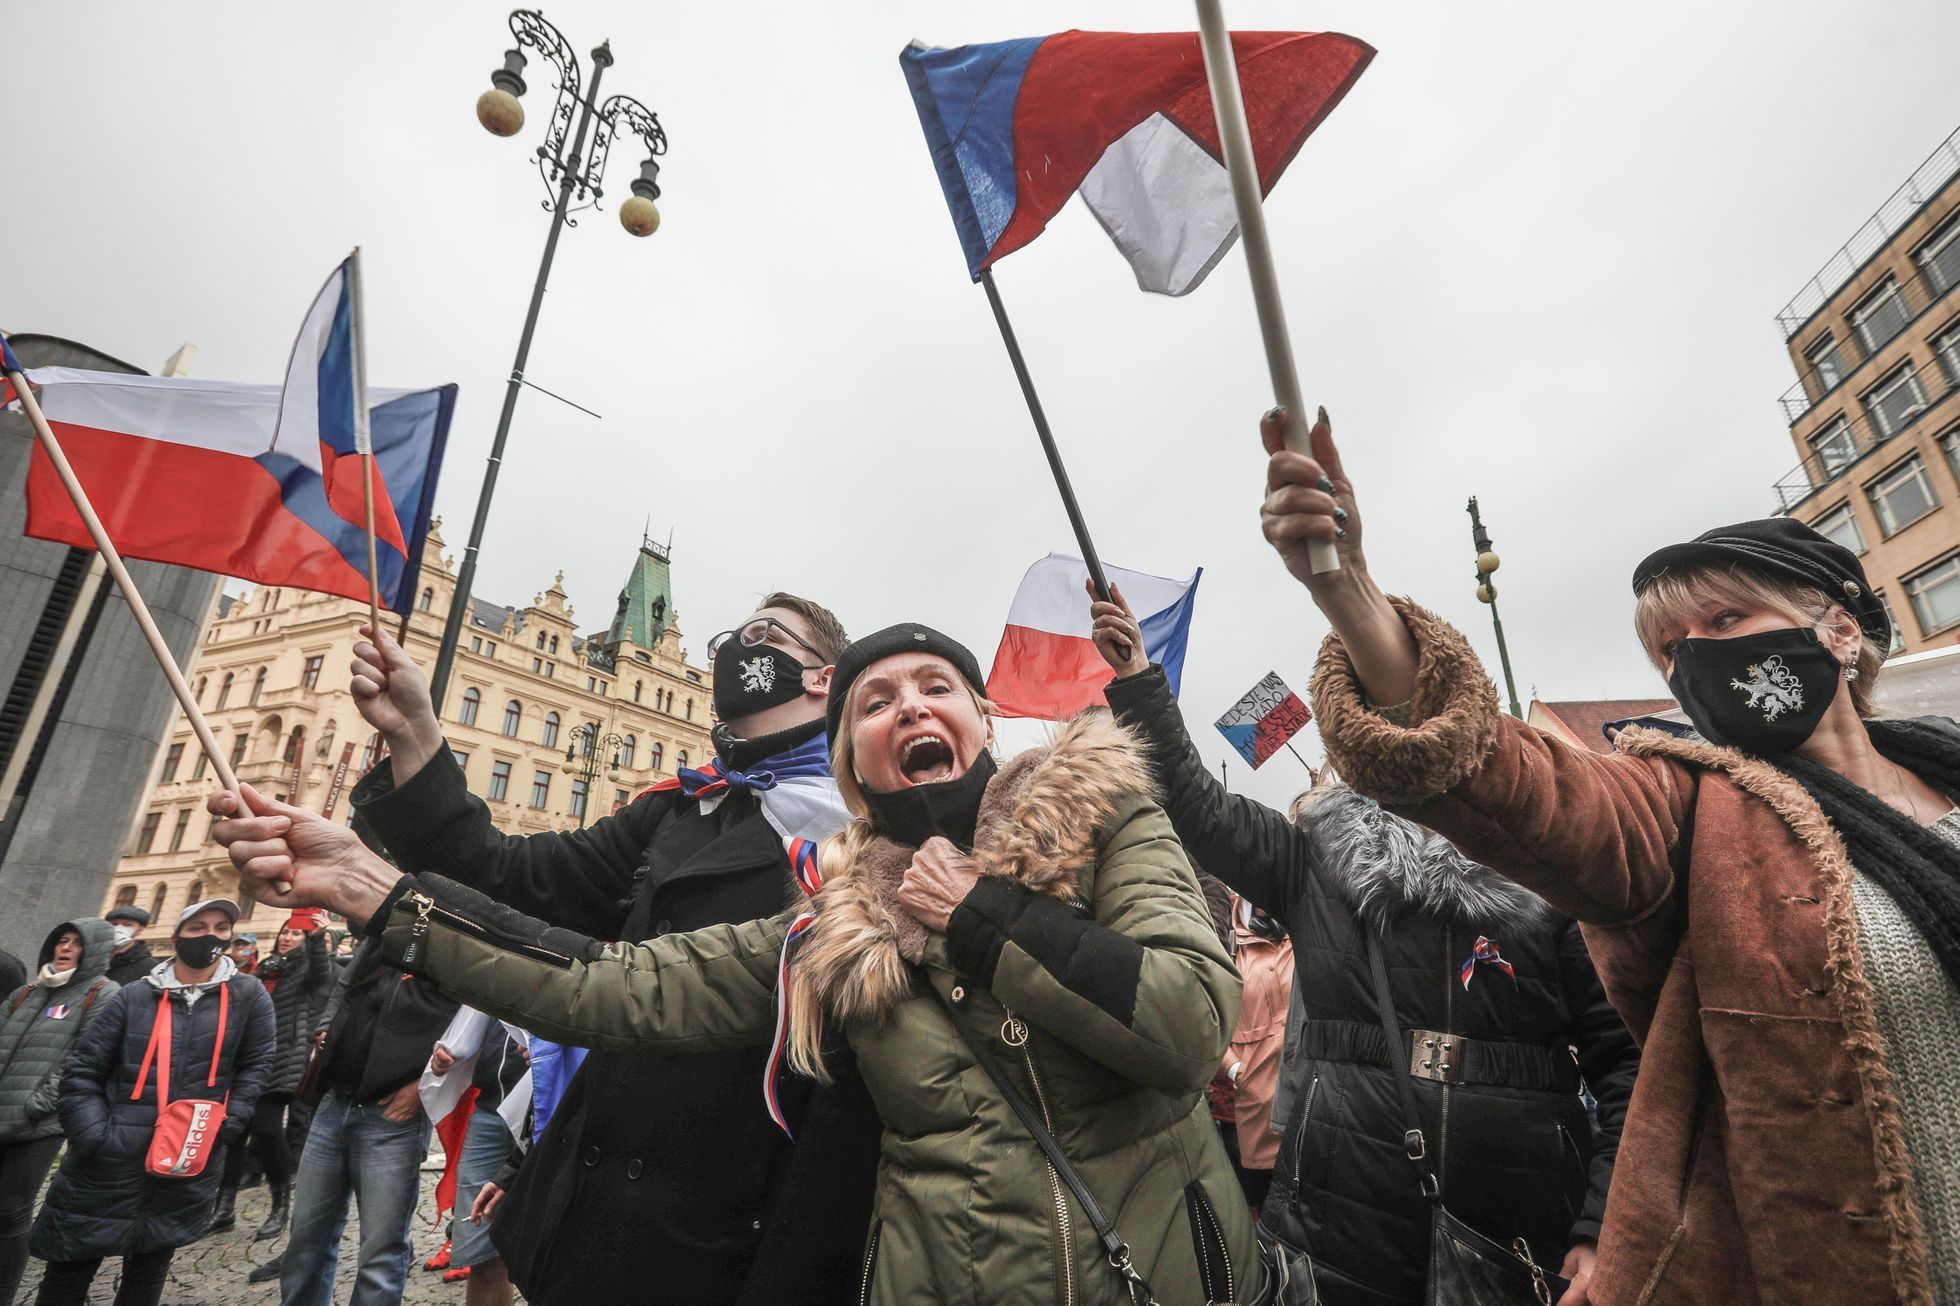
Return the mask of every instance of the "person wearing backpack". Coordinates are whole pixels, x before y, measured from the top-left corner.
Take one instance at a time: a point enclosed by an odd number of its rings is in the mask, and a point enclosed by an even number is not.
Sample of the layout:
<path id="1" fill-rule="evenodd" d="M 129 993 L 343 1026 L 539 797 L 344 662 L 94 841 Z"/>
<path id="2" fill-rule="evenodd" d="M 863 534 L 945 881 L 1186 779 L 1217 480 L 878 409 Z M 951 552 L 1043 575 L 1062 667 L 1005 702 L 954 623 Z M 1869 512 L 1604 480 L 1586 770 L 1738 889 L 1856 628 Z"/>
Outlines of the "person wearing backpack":
<path id="1" fill-rule="evenodd" d="M 200 1237 L 213 1215 L 225 1146 L 235 1143 L 256 1105 L 272 1067 L 276 1042 L 272 1001 L 259 980 L 240 974 L 226 951 L 240 909 L 231 900 L 215 899 L 189 905 L 175 922 L 172 956 L 106 999 L 74 1050 L 61 1084 L 58 1109 L 68 1148 L 31 1235 L 31 1252 L 49 1262 L 37 1306 L 82 1306 L 105 1256 L 124 1258 L 115 1306 L 156 1306 L 174 1250 Z"/>
<path id="2" fill-rule="evenodd" d="M 35 1199 L 63 1141 L 56 1106 L 64 1068 L 81 1036 L 105 1009 L 105 1000 L 120 987 L 106 975 L 114 945 L 112 926 L 100 918 L 82 918 L 57 924 L 43 943 L 34 982 L 16 987 L 0 1009 L 0 1306 L 12 1306 L 28 1257 L 27 1237 Z"/>

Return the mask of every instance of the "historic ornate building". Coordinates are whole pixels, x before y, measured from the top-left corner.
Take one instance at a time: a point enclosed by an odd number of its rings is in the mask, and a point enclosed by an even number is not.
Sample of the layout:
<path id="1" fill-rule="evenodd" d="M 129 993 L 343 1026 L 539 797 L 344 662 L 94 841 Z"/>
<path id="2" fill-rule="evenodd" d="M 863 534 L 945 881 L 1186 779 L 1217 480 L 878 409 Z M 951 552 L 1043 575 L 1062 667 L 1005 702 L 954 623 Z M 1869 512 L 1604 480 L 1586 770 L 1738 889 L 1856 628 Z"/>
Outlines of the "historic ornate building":
<path id="1" fill-rule="evenodd" d="M 648 540 L 635 558 L 608 629 L 580 637 L 560 574 L 528 607 L 502 607 L 474 598 L 442 716 L 445 732 L 473 792 L 485 800 L 499 828 L 514 833 L 572 829 L 625 803 L 651 783 L 712 756 L 708 675 L 687 662 L 672 600 L 668 553 Z M 342 598 L 263 585 L 243 597 L 217 599 L 189 674 L 195 692 L 242 781 L 343 821 L 349 815 L 348 792 L 375 760 L 379 742 L 358 715 L 348 684 L 352 651 L 367 608 Z M 229 862 L 208 836 L 210 819 L 202 808 L 214 780 L 183 716 L 176 713 L 106 901 L 141 904 L 160 920 L 198 898 L 234 888 Z M 431 530 L 423 559 L 424 586 L 408 623 L 407 647 L 424 667 L 433 665 L 454 584 L 438 529 Z"/>

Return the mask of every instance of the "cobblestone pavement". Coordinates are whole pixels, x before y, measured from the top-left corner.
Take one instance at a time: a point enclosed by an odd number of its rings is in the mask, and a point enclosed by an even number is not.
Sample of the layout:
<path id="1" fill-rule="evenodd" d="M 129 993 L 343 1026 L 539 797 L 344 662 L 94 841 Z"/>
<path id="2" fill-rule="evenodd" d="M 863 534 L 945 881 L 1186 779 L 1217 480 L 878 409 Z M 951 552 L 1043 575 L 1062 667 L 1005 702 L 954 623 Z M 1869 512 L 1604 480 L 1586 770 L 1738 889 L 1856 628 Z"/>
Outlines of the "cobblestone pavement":
<path id="1" fill-rule="evenodd" d="M 285 1236 L 255 1244 L 251 1237 L 269 1210 L 270 1194 L 263 1185 L 239 1193 L 237 1227 L 232 1232 L 207 1237 L 176 1252 L 163 1298 L 164 1306 L 274 1306 L 279 1297 L 277 1281 L 249 1285 L 248 1272 L 285 1248 Z M 442 1230 L 431 1221 L 436 1171 L 422 1171 L 422 1195 L 413 1224 L 414 1256 L 403 1301 L 408 1306 L 462 1306 L 464 1284 L 442 1284 L 440 1274 L 423 1270 L 421 1265 L 443 1244 Z M 350 1205 L 334 1299 L 342 1306 L 350 1300 L 359 1222 Z M 91 1306 L 111 1306 L 120 1262 L 113 1258 L 103 1263 L 88 1300 Z M 31 1303 L 38 1288 L 44 1263 L 32 1259 L 16 1302 Z"/>

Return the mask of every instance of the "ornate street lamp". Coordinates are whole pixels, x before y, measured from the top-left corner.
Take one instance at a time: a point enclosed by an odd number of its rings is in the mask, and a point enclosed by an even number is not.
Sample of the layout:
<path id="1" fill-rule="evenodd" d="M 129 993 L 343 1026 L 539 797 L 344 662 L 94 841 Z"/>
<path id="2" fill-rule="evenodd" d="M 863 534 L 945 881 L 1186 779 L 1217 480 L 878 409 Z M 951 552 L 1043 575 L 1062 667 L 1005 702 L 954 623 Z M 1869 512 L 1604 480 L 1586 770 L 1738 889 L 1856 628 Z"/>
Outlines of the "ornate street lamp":
<path id="1" fill-rule="evenodd" d="M 620 94 L 598 102 L 599 81 L 614 59 L 607 41 L 593 50 L 590 88 L 583 88 L 584 73 L 567 39 L 536 10 L 516 10 L 508 20 L 518 45 L 505 53 L 503 66 L 491 74 L 492 87 L 477 99 L 477 120 L 492 134 L 507 138 L 522 130 L 526 117 L 520 98 L 525 94 L 526 47 L 542 54 L 557 72 L 557 84 L 543 143 L 535 150 L 537 165 L 551 197 L 540 205 L 552 212 L 551 225 L 510 377 L 431 681 L 432 698 L 441 710 L 458 646 L 492 498 L 528 356 L 561 229 L 578 224 L 572 213 L 598 207 L 603 194 L 602 179 L 612 142 L 624 132 L 636 136 L 648 153 L 618 215 L 627 232 L 644 238 L 659 227 L 658 159 L 668 150 L 667 137 L 656 115 L 635 99 Z"/>
<path id="2" fill-rule="evenodd" d="M 1473 522 L 1473 546 L 1477 551 L 1475 564 L 1478 581 L 1477 598 L 1490 607 L 1503 672 L 1509 697 L 1509 709 L 1513 716 L 1523 720 L 1524 714 L 1519 704 L 1500 617 L 1496 605 L 1497 590 L 1491 578 L 1500 565 L 1500 558 L 1492 549 L 1491 540 L 1481 521 L 1477 498 L 1473 496 L 1469 499 L 1467 510 Z"/>
<path id="3" fill-rule="evenodd" d="M 579 829 L 585 825 L 591 802 L 592 789 L 601 769 L 601 758 L 610 748 L 611 761 L 605 777 L 614 783 L 621 779 L 621 754 L 625 741 L 619 734 L 610 732 L 600 735 L 597 723 L 584 723 L 570 734 L 562 771 L 585 784 L 585 799 L 577 812 Z"/>

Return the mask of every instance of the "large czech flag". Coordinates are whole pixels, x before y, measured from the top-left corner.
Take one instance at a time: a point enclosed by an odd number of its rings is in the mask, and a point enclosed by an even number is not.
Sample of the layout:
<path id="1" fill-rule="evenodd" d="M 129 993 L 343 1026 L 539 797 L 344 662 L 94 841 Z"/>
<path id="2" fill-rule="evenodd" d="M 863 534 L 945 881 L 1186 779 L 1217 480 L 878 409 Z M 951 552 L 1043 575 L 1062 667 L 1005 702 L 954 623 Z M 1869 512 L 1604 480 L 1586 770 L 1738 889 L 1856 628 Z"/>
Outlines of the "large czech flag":
<path id="1" fill-rule="evenodd" d="M 1196 287 L 1237 239 L 1237 220 L 1197 33 L 1068 33 L 943 50 L 914 42 L 900 56 L 972 277 L 1035 238 L 1078 189 L 1148 290 L 1178 296 Z M 1269 192 L 1308 136 L 1351 88 L 1375 53 L 1370 45 L 1339 33 L 1245 32 L 1232 37 L 1262 193 Z"/>
<path id="2" fill-rule="evenodd" d="M 358 456 L 338 435 L 316 434 L 296 444 L 294 427 L 279 433 L 282 386 L 46 368 L 25 373 L 53 430 L 111 538 L 125 556 L 201 569 L 264 584 L 290 586 L 364 600 L 369 596 Z M 456 393 L 454 384 L 421 390 L 373 389 L 369 395 L 375 478 L 379 587 L 384 605 L 397 612 L 410 610 Z M 37 445 L 27 480 L 28 536 L 87 548 L 92 540 L 44 452 Z"/>
<path id="3" fill-rule="evenodd" d="M 1052 553 L 1029 568 L 1015 596 L 987 684 L 987 695 L 1001 716 L 1059 720 L 1104 703 L 1103 691 L 1113 675 L 1091 639 L 1086 563 L 1071 554 Z M 1182 582 L 1103 564 L 1106 579 L 1122 592 L 1140 623 L 1147 659 L 1164 667 L 1173 695 L 1178 691 L 1201 569 Z"/>

